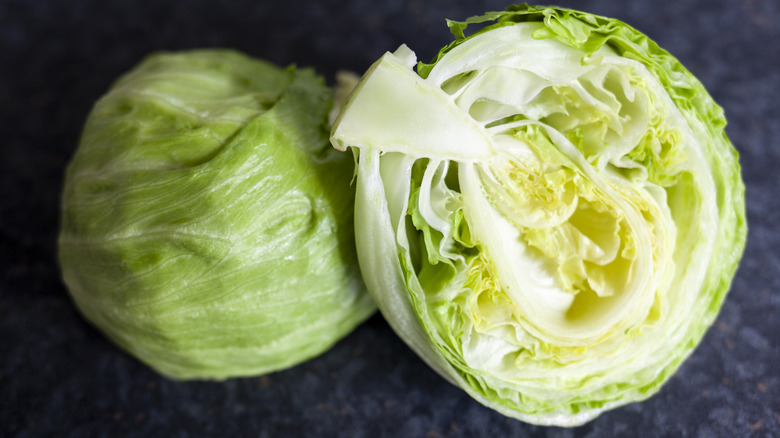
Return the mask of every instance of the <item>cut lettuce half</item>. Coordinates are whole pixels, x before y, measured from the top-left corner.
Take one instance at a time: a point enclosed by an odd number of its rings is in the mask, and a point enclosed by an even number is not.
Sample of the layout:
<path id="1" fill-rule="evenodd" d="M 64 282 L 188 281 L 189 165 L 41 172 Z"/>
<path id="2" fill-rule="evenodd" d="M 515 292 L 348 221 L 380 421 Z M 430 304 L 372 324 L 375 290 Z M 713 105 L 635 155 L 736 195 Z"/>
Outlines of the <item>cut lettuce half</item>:
<path id="1" fill-rule="evenodd" d="M 572 10 L 521 5 L 449 25 L 456 39 L 429 64 L 416 64 L 416 55 L 405 46 L 380 58 L 361 79 L 331 131 L 331 141 L 338 150 L 358 150 L 357 191 L 355 218 L 358 253 L 363 276 L 379 308 L 394 330 L 435 370 L 483 404 L 509 416 L 535 424 L 567 426 L 579 425 L 610 409 L 654 395 L 693 350 L 715 318 L 729 288 L 744 247 L 746 235 L 744 194 L 737 154 L 724 132 L 724 113 L 690 72 L 642 33 L 619 21 Z M 463 30 L 475 24 L 489 24 L 467 38 Z"/>

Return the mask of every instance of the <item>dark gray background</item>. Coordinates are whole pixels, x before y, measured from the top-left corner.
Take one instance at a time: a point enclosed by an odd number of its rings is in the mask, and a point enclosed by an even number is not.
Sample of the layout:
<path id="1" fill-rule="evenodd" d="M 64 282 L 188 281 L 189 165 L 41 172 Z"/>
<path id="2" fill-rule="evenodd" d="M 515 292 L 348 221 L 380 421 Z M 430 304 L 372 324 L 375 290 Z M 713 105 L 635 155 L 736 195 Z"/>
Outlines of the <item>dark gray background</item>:
<path id="1" fill-rule="evenodd" d="M 648 401 L 611 411 L 579 429 L 537 428 L 504 417 L 480 405 L 433 373 L 393 334 L 381 317 L 375 316 L 323 356 L 291 369 L 262 377 L 215 382 L 173 382 L 159 376 L 109 343 L 77 314 L 60 280 L 55 258 L 59 195 L 64 166 L 76 147 L 81 126 L 91 106 L 115 78 L 153 50 L 227 46 L 279 63 L 314 67 L 331 80 L 336 69 L 365 70 L 379 55 L 405 42 L 425 61 L 450 39 L 444 18 L 458 19 L 507 6 L 503 1 L 260 1 L 110 1 L 0 0 L 0 436 L 212 436 L 415 437 L 528 436 L 562 437 L 641 436 L 780 436 L 780 364 L 779 341 L 780 281 L 780 200 L 780 109 L 780 2 L 773 0 L 715 1 L 562 1 L 558 4 L 622 19 L 640 29 L 680 59 L 701 80 L 725 110 L 730 122 L 727 130 L 742 156 L 750 230 L 746 254 L 719 318 L 698 349 L 659 393 Z"/>

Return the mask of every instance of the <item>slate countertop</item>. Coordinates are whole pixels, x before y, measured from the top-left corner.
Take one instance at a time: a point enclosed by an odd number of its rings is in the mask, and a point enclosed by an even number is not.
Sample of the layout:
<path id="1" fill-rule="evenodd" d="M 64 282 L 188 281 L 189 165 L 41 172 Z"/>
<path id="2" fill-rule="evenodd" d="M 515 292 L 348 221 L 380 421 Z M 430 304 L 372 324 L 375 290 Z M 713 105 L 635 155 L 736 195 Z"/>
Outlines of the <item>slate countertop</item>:
<path id="1" fill-rule="evenodd" d="M 582 427 L 570 429 L 536 427 L 508 419 L 476 403 L 430 370 L 395 336 L 381 317 L 376 315 L 324 355 L 297 367 L 261 377 L 214 382 L 176 382 L 164 379 L 115 347 L 78 315 L 60 280 L 55 258 L 59 195 L 64 167 L 76 147 L 82 124 L 93 102 L 106 91 L 112 81 L 152 51 L 204 47 L 230 47 L 284 65 L 313 66 L 331 80 L 337 68 L 362 72 L 383 53 L 405 42 L 423 59 L 430 59 L 450 38 L 443 18 L 459 19 L 507 6 L 500 1 L 386 1 L 348 0 L 340 2 L 289 0 L 283 2 L 135 1 L 0 0 L 0 436 L 103 436 L 186 437 L 190 436 L 433 437 L 513 436 L 578 437 L 627 436 L 780 436 L 780 230 L 780 146 L 780 3 L 773 0 L 652 2 L 562 1 L 557 4 L 621 19 L 641 30 L 681 60 L 704 84 L 729 117 L 728 133 L 740 153 L 747 190 L 749 234 L 745 256 L 717 322 L 676 375 L 650 400 L 611 411 Z"/>

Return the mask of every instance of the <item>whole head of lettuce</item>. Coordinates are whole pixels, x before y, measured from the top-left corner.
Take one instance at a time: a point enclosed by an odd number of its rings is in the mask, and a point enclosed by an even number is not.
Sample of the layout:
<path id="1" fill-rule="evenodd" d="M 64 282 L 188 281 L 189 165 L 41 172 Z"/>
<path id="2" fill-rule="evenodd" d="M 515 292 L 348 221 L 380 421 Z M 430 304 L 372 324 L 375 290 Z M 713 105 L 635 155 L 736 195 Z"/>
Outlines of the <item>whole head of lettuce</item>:
<path id="1" fill-rule="evenodd" d="M 121 347 L 161 373 L 174 378 L 220 378 L 255 375 L 292 366 L 325 351 L 373 312 L 374 305 L 361 280 L 355 254 L 352 217 L 354 194 L 350 184 L 354 162 L 331 148 L 326 135 L 330 96 L 322 80 L 310 70 L 284 69 L 228 50 L 208 50 L 152 55 L 120 80 L 97 102 L 86 123 L 81 142 L 66 172 L 58 253 L 64 280 L 81 313 Z"/>
<path id="2" fill-rule="evenodd" d="M 699 342 L 723 302 L 744 247 L 746 232 L 743 186 L 736 152 L 724 133 L 725 117 L 698 80 L 677 61 L 644 35 L 620 21 L 564 9 L 520 6 L 449 24 L 456 40 L 414 73 L 415 55 L 404 46 L 376 62 L 357 86 L 333 128 L 331 140 L 337 149 L 352 147 L 359 151 L 356 208 L 357 252 L 367 284 L 388 323 L 431 367 L 482 403 L 506 415 L 537 424 L 569 426 L 585 423 L 607 409 L 648 398 L 670 377 Z M 463 29 L 478 22 L 490 24 L 467 38 Z"/>

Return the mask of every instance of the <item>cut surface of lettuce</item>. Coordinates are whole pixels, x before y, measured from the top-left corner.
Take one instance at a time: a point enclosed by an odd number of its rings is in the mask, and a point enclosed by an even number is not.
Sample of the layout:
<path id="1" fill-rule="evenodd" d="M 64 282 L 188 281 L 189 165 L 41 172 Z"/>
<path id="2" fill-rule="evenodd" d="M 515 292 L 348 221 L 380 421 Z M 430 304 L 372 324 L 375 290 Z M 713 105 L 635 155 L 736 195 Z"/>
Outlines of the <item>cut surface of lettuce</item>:
<path id="1" fill-rule="evenodd" d="M 520 6 L 449 24 L 456 39 L 429 64 L 417 64 L 416 55 L 406 45 L 376 61 L 358 84 L 330 133 L 334 148 L 359 150 L 355 220 L 359 260 L 366 283 L 389 324 L 432 368 L 482 403 L 509 416 L 535 424 L 570 426 L 581 424 L 614 407 L 645 399 L 657 392 L 693 350 L 715 318 L 729 288 L 744 247 L 746 232 L 744 194 L 737 154 L 724 132 L 725 116 L 698 80 L 677 61 L 644 35 L 620 21 L 568 9 Z M 489 24 L 467 38 L 465 28 Z"/>
<path id="2" fill-rule="evenodd" d="M 311 70 L 279 67 L 226 49 L 154 54 L 118 81 L 94 107 L 86 123 L 81 143 L 67 170 L 63 195 L 59 255 L 64 281 L 82 314 L 121 347 L 167 376 L 178 378 L 221 378 L 256 375 L 292 366 L 323 352 L 371 314 L 376 309 L 361 280 L 355 253 L 352 217 L 354 190 L 349 186 L 354 161 L 332 149 L 327 141 L 330 92 Z"/>

